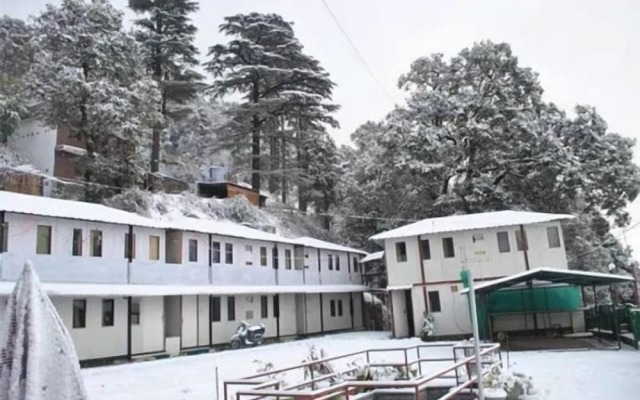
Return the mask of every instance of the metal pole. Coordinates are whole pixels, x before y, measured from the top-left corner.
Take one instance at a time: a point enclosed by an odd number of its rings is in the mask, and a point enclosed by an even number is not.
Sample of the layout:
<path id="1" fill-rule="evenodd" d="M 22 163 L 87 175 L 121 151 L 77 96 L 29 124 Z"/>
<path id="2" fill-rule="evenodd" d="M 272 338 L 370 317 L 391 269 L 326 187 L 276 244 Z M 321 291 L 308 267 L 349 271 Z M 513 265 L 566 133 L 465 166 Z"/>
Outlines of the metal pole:
<path id="1" fill-rule="evenodd" d="M 471 271 L 467 269 L 469 290 L 469 301 L 471 312 L 471 319 L 474 342 L 474 348 L 475 354 L 478 395 L 478 400 L 484 400 L 483 378 L 483 374 L 480 351 L 480 344 L 479 337 L 477 313 L 475 293 L 473 278 Z"/>
<path id="2" fill-rule="evenodd" d="M 216 399 L 219 399 L 219 380 L 218 367 L 215 368 L 215 372 L 216 380 L 215 378 L 216 384 Z"/>

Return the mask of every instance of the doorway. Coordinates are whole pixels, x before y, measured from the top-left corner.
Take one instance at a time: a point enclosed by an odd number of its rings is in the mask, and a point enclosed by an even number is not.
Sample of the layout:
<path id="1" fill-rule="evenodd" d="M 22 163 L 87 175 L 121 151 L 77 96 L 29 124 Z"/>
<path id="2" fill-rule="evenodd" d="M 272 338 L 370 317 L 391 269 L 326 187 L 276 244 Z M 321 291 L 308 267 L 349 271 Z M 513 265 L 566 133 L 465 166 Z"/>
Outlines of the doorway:
<path id="1" fill-rule="evenodd" d="M 182 320 L 182 305 L 181 296 L 166 296 L 164 299 L 164 320 L 165 342 L 165 351 L 171 354 L 176 354 L 180 352 L 181 346 Z"/>
<path id="2" fill-rule="evenodd" d="M 412 300 L 412 291 L 413 290 L 409 289 L 404 291 L 405 295 L 405 302 L 407 319 L 408 331 L 409 337 L 414 337 L 415 335 L 414 318 Z"/>

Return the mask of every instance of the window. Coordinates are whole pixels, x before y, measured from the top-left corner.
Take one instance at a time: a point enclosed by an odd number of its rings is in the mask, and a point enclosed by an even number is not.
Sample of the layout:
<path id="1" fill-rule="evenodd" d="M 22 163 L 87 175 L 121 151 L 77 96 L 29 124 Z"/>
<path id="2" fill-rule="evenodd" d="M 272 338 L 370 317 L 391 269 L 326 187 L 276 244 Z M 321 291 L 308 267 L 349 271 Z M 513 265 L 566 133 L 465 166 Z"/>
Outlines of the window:
<path id="1" fill-rule="evenodd" d="M 335 300 L 330 300 L 330 315 L 331 317 L 335 317 L 336 315 L 336 309 Z"/>
<path id="2" fill-rule="evenodd" d="M 221 301 L 220 297 L 211 297 L 211 305 L 210 303 L 211 311 L 211 318 L 212 322 L 220 322 L 221 320 Z"/>
<path id="3" fill-rule="evenodd" d="M 253 249 L 252 245 L 245 245 L 245 259 L 246 257 L 245 264 L 248 265 L 253 265 Z"/>
<path id="4" fill-rule="evenodd" d="M 132 325 L 139 325 L 140 323 L 140 302 L 135 300 L 131 302 L 131 309 L 130 314 L 131 312 L 131 321 Z"/>
<path id="5" fill-rule="evenodd" d="M 278 318 L 279 316 L 279 297 L 278 295 L 274 295 L 273 300 L 273 314 L 275 318 Z"/>
<path id="6" fill-rule="evenodd" d="M 86 328 L 86 300 L 73 300 L 73 320 L 72 324 L 73 328 Z"/>
<path id="7" fill-rule="evenodd" d="M 279 267 L 279 260 L 278 249 L 277 247 L 273 247 L 272 250 L 272 265 L 274 269 L 278 269 Z"/>
<path id="8" fill-rule="evenodd" d="M 130 259 L 128 258 L 134 259 L 136 255 L 136 235 L 134 234 L 133 233 L 131 243 L 130 240 L 129 233 L 125 233 L 124 253 L 124 257 L 128 259 Z M 131 255 L 130 252 L 130 246 L 131 248 Z"/>
<path id="9" fill-rule="evenodd" d="M 329 270 L 333 270 L 333 256 L 330 254 L 328 254 L 328 268 Z"/>
<path id="10" fill-rule="evenodd" d="M 268 296 L 261 296 L 261 318 L 268 318 Z"/>
<path id="11" fill-rule="evenodd" d="M 260 265 L 263 266 L 267 266 L 267 248 L 265 247 L 260 247 Z"/>
<path id="12" fill-rule="evenodd" d="M 516 230 L 516 236 L 517 250 L 520 251 L 524 251 L 528 250 L 528 245 L 527 241 L 526 232 L 522 230 L 518 230 L 517 232 Z"/>
<path id="13" fill-rule="evenodd" d="M 39 225 L 37 227 L 37 235 L 36 254 L 51 254 L 51 238 L 52 230 L 51 226 Z"/>
<path id="14" fill-rule="evenodd" d="M 440 301 L 439 292 L 437 291 L 429 291 L 428 294 L 429 306 L 430 312 L 441 312 L 441 305 Z"/>
<path id="15" fill-rule="evenodd" d="M 358 258 L 356 257 L 353 258 L 354 272 L 358 273 L 359 265 Z"/>
<path id="16" fill-rule="evenodd" d="M 211 247 L 212 245 L 212 263 L 215 264 L 220 264 L 221 262 L 221 243 L 219 242 L 212 242 Z"/>
<path id="17" fill-rule="evenodd" d="M 482 241 L 484 241 L 484 235 L 482 234 L 473 234 L 472 237 L 472 242 L 474 243 Z"/>
<path id="18" fill-rule="evenodd" d="M 337 302 L 338 308 L 338 316 L 343 316 L 343 305 L 342 300 L 338 300 Z"/>
<path id="19" fill-rule="evenodd" d="M 340 269 L 340 256 L 338 255 L 335 256 L 336 264 L 336 271 L 339 271 Z"/>
<path id="20" fill-rule="evenodd" d="M 291 250 L 289 249 L 285 249 L 285 269 L 290 270 L 292 269 L 292 265 Z"/>
<path id="21" fill-rule="evenodd" d="M 405 242 L 399 242 L 395 244 L 396 258 L 398 263 L 399 262 L 406 262 L 407 260 L 407 255 L 406 246 Z"/>
<path id="22" fill-rule="evenodd" d="M 90 256 L 95 257 L 102 257 L 102 231 L 98 230 L 91 230 L 90 233 L 91 248 L 90 249 Z"/>
<path id="23" fill-rule="evenodd" d="M 228 264 L 233 264 L 233 244 L 229 243 L 225 243 L 225 263 Z"/>
<path id="24" fill-rule="evenodd" d="M 510 252 L 510 248 L 509 237 L 508 232 L 504 231 L 502 232 L 497 232 L 498 246 L 500 254 L 501 253 L 505 253 Z"/>
<path id="25" fill-rule="evenodd" d="M 560 237 L 559 234 L 559 230 L 557 226 L 551 226 L 553 227 L 548 227 L 546 228 L 549 247 L 550 248 L 557 248 L 561 247 Z"/>
<path id="26" fill-rule="evenodd" d="M 443 244 L 443 248 L 444 258 L 451 258 L 455 257 L 455 253 L 454 246 L 453 238 L 449 237 L 442 239 Z"/>
<path id="27" fill-rule="evenodd" d="M 114 299 L 102 299 L 102 327 L 114 326 Z"/>
<path id="28" fill-rule="evenodd" d="M 230 296 L 228 297 L 227 298 L 227 320 L 230 321 L 235 321 L 235 297 L 231 296 Z"/>
<path id="29" fill-rule="evenodd" d="M 75 256 L 82 256 L 82 229 L 73 229 L 72 248 L 72 255 Z"/>
<path id="30" fill-rule="evenodd" d="M 9 226 L 8 222 L 4 222 L 4 223 L 0 225 L 0 253 L 8 251 L 8 244 Z"/>
<path id="31" fill-rule="evenodd" d="M 189 239 L 189 243 L 188 241 L 189 247 L 189 262 L 197 262 L 198 260 L 198 241 L 195 239 Z"/>
<path id="32" fill-rule="evenodd" d="M 431 260 L 430 244 L 428 239 L 421 239 L 420 242 L 422 257 L 423 260 Z"/>
<path id="33" fill-rule="evenodd" d="M 149 259 L 152 260 L 159 260 L 160 258 L 160 238 L 161 237 L 153 235 L 149 236 Z"/>

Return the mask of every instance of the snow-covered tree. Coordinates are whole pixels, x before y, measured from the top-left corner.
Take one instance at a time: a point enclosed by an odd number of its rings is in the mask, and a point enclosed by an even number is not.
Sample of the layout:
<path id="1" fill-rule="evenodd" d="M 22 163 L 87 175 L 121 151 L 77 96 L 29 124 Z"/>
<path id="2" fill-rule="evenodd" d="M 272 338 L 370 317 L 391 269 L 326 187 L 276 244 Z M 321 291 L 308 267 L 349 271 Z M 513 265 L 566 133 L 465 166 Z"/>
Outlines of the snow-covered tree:
<path id="1" fill-rule="evenodd" d="M 123 30 L 122 21 L 123 14 L 104 0 L 95 0 L 87 3 L 81 0 L 64 0 L 60 6 L 48 5 L 45 11 L 34 20 L 35 43 L 37 51 L 29 77 L 31 93 L 34 99 L 42 105 L 38 108 L 38 115 L 50 126 L 68 128 L 72 136 L 82 141 L 88 153 L 79 160 L 79 172 L 85 181 L 117 187 L 129 187 L 141 183 L 145 167 L 141 150 L 149 127 L 159 122 L 160 116 L 156 109 L 159 99 L 157 84 L 145 76 L 141 51 L 134 37 Z"/>
<path id="2" fill-rule="evenodd" d="M 33 55 L 32 36 L 32 28 L 22 20 L 4 16 L 0 18 L 0 142 L 6 142 L 9 135 L 13 133 L 20 122 L 21 114 L 25 112 L 26 98 L 24 77 L 30 67 Z"/>
<path id="3" fill-rule="evenodd" d="M 158 106 L 165 119 L 178 120 L 190 111 L 187 107 L 183 107 L 185 103 L 195 98 L 202 87 L 202 76 L 193 69 L 199 65 L 197 57 L 199 49 L 193 44 L 197 30 L 190 18 L 190 14 L 196 12 L 199 8 L 198 2 L 187 0 L 129 0 L 129 7 L 136 12 L 144 16 L 134 22 L 139 29 L 136 33 L 136 37 L 143 47 L 144 53 L 144 64 L 154 80 L 158 82 L 161 92 L 161 96 Z M 162 125 L 153 126 L 151 160 L 151 172 L 159 172 Z"/>
<path id="4" fill-rule="evenodd" d="M 317 60 L 303 53 L 301 44 L 296 38 L 291 24 L 276 14 L 249 13 L 226 17 L 219 30 L 232 38 L 227 44 L 214 45 L 209 50 L 210 59 L 204 66 L 216 78 L 211 88 L 213 95 L 222 96 L 238 92 L 243 100 L 230 110 L 236 125 L 245 128 L 238 130 L 236 135 L 231 135 L 227 140 L 250 150 L 251 182 L 253 188 L 260 191 L 262 175 L 266 172 L 263 164 L 265 141 L 269 144 L 269 174 L 288 172 L 289 165 L 282 165 L 287 159 L 287 139 L 296 135 L 291 133 L 300 130 L 300 119 L 295 119 L 311 109 L 319 110 L 324 109 L 323 118 L 329 120 L 329 113 L 336 107 L 323 102 L 330 99 L 334 85 Z M 280 155 L 280 162 L 276 162 L 276 154 Z M 242 155 L 246 151 L 238 150 Z"/>

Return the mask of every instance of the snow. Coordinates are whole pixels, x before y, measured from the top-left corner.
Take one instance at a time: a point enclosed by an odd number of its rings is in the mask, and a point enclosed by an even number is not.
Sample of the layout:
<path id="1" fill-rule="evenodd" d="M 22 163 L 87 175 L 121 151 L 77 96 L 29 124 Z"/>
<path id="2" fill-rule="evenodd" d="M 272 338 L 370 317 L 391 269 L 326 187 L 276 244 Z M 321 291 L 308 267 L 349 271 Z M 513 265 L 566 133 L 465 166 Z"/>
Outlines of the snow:
<path id="1" fill-rule="evenodd" d="M 78 360 L 72 340 L 69 334 L 51 302 L 42 289 L 33 267 L 27 263 L 7 303 L 5 316 L 0 327 L 0 400 L 49 400 L 66 399 L 79 400 L 87 398 Z"/>
<path id="2" fill-rule="evenodd" d="M 166 221 L 166 228 L 215 234 L 215 235 L 228 236 L 265 241 L 293 244 L 299 243 L 295 240 L 285 238 L 285 237 L 251 228 L 229 221 L 219 221 L 185 217 Z"/>
<path id="3" fill-rule="evenodd" d="M 548 222 L 575 218 L 574 216 L 566 214 L 556 214 L 506 210 L 508 211 L 502 211 L 460 215 L 456 215 L 445 217 L 426 219 L 391 230 L 377 234 L 371 237 L 370 240 L 378 240 L 416 236 L 426 234 L 431 234 L 508 226 L 524 225 Z"/>
<path id="4" fill-rule="evenodd" d="M 240 286 L 186 285 L 152 285 L 130 284 L 100 284 L 78 283 L 42 283 L 43 290 L 50 296 L 96 296 L 100 297 L 121 296 L 134 296 L 138 297 L 151 296 L 194 295 L 225 295 L 258 294 L 327 293 L 338 293 L 361 292 L 368 290 L 367 286 L 350 284 L 328 285 L 273 285 L 269 286 L 251 285 Z M 10 294 L 13 290 L 14 282 L 0 282 L 0 295 Z"/>
<path id="5" fill-rule="evenodd" d="M 222 384 L 224 380 L 246 377 L 257 372 L 257 366 L 254 360 L 273 364 L 275 369 L 300 364 L 308 353 L 308 346 L 315 345 L 317 350 L 324 349 L 330 357 L 371 348 L 394 348 L 411 346 L 422 343 L 418 338 L 389 340 L 389 334 L 384 332 L 354 332 L 343 334 L 337 334 L 297 341 L 262 346 L 257 348 L 221 352 L 115 366 L 86 369 L 83 372 L 88 392 L 93 400 L 184 400 L 216 399 L 215 371 L 218 367 L 220 382 L 219 393 L 222 397 Z M 637 352 L 630 350 L 616 351 L 579 351 L 525 352 L 509 353 L 510 368 L 533 377 L 534 386 L 543 394 L 542 400 L 557 400 L 576 399 L 589 400 L 612 399 L 620 400 L 635 399 L 640 389 L 640 382 L 635 375 L 640 368 L 640 357 Z M 451 348 L 429 348 L 428 356 L 451 356 Z M 285 375 L 285 381 L 290 384 L 300 379 L 302 372 L 292 373 Z M 396 361 L 394 353 L 387 353 L 372 361 Z M 335 361 L 334 366 L 339 368 L 346 366 Z M 503 360 L 506 365 L 507 357 L 503 352 Z M 439 363 L 436 369 L 448 365 Z"/>
<path id="6" fill-rule="evenodd" d="M 346 252 L 362 254 L 366 255 L 367 253 L 365 251 L 332 243 L 317 239 L 309 237 L 301 237 L 293 240 L 295 243 L 309 247 L 323 249 Z"/>
<path id="7" fill-rule="evenodd" d="M 360 263 L 364 263 L 372 261 L 379 260 L 383 259 L 384 255 L 384 251 L 378 251 L 380 252 L 371 253 L 366 256 L 360 260 Z"/>

